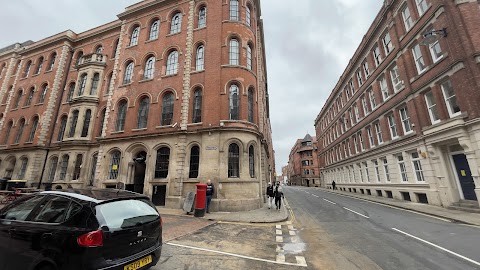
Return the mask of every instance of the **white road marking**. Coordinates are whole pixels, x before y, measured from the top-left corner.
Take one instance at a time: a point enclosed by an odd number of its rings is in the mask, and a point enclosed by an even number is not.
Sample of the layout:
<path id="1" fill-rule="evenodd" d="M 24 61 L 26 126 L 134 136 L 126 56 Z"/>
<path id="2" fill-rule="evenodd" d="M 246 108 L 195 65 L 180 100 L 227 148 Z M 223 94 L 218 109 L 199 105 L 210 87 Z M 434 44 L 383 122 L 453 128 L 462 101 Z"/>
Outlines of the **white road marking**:
<path id="1" fill-rule="evenodd" d="M 335 205 L 337 203 L 335 203 L 324 198 L 323 199 L 323 200 Z"/>
<path id="2" fill-rule="evenodd" d="M 355 211 L 345 207 L 342 207 L 345 209 L 356 214 L 366 218 L 369 219 L 369 217 Z"/>
<path id="3" fill-rule="evenodd" d="M 427 241 L 420 238 L 407 233 L 402 231 L 395 228 L 392 228 L 392 230 L 396 231 L 410 237 L 422 242 L 428 244 L 441 250 L 449 253 L 467 261 L 474 264 L 478 266 L 480 266 L 480 262 L 475 261 L 469 258 L 454 252 L 442 247 Z"/>
<path id="4" fill-rule="evenodd" d="M 287 221 L 286 224 L 291 225 L 292 225 L 292 222 L 291 221 Z"/>
<path id="5" fill-rule="evenodd" d="M 276 225 L 276 229 L 281 229 L 281 225 Z"/>
<path id="6" fill-rule="evenodd" d="M 281 236 L 276 236 L 276 242 L 281 243 L 283 243 L 283 237 Z"/>
<path id="7" fill-rule="evenodd" d="M 276 234 L 278 235 L 282 235 L 282 230 L 276 230 Z"/>
<path id="8" fill-rule="evenodd" d="M 307 265 L 305 258 L 302 256 L 296 256 L 296 260 L 298 265 L 306 267 Z"/>
<path id="9" fill-rule="evenodd" d="M 285 255 L 277 254 L 276 258 L 276 262 L 286 263 L 285 262 Z"/>
<path id="10" fill-rule="evenodd" d="M 215 253 L 236 257 L 252 260 L 261 261 L 270 263 L 286 265 L 299 266 L 306 267 L 306 265 L 301 265 L 293 263 L 284 262 L 280 262 L 269 260 L 258 258 L 243 255 L 226 252 L 219 251 L 202 248 L 172 243 L 170 242 L 165 244 L 169 245 L 197 250 Z"/>
<path id="11" fill-rule="evenodd" d="M 295 236 L 296 234 L 296 232 L 294 231 L 289 231 L 290 236 Z"/>
<path id="12" fill-rule="evenodd" d="M 283 253 L 284 251 L 282 247 L 278 245 L 277 244 L 276 252 L 279 253 Z"/>
<path id="13" fill-rule="evenodd" d="M 294 229 L 293 225 L 289 225 L 287 226 L 289 230 L 294 230 Z"/>
<path id="14" fill-rule="evenodd" d="M 320 196 L 313 194 L 312 193 L 313 196 L 318 198 Z"/>

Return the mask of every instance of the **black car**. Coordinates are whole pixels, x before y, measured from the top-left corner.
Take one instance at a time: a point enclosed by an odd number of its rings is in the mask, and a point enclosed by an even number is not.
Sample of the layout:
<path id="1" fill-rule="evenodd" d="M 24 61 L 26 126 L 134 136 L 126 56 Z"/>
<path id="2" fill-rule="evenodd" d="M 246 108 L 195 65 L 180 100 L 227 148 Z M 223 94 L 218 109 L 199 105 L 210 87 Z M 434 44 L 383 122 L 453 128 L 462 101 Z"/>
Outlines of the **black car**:
<path id="1" fill-rule="evenodd" d="M 79 190 L 55 191 L 42 192 L 19 199 L 0 210 L 0 270 L 39 270 L 112 269 L 130 270 L 145 269 L 156 265 L 160 258 L 162 245 L 162 220 L 155 207 L 146 196 L 122 190 L 100 189 L 83 189 Z"/>

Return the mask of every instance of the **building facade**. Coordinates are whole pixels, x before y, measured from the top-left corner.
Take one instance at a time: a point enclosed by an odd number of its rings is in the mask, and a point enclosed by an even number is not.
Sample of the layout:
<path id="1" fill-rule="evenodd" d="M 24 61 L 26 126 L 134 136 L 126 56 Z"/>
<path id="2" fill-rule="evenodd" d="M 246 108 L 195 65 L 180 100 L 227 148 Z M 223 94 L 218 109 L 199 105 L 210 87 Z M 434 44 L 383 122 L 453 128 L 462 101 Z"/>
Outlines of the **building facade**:
<path id="1" fill-rule="evenodd" d="M 32 185 L 51 185 L 56 188 L 96 186 L 131 190 L 150 196 L 155 204 L 179 209 L 188 193 L 195 191 L 195 185 L 210 179 L 217 186 L 211 208 L 215 211 L 239 211 L 259 208 L 264 203 L 263 192 L 267 182 L 274 180 L 274 154 L 271 136 L 263 28 L 260 0 L 183 0 L 171 1 L 145 0 L 126 8 L 117 20 L 79 34 L 67 31 L 39 41 L 13 45 L 0 51 L 0 177 L 28 180 Z"/>
<path id="2" fill-rule="evenodd" d="M 289 155 L 289 164 L 290 170 L 286 169 L 289 185 L 312 187 L 320 187 L 321 185 L 318 162 L 317 143 L 316 138 L 307 134 L 304 139 L 298 139 L 292 148 Z"/>
<path id="3" fill-rule="evenodd" d="M 319 150 L 321 173 L 329 185 L 335 180 L 338 188 L 348 191 L 444 206 L 453 206 L 460 202 L 478 206 L 480 194 L 480 132 L 480 10 L 478 1 L 388 0 L 382 7 L 315 121 Z"/>

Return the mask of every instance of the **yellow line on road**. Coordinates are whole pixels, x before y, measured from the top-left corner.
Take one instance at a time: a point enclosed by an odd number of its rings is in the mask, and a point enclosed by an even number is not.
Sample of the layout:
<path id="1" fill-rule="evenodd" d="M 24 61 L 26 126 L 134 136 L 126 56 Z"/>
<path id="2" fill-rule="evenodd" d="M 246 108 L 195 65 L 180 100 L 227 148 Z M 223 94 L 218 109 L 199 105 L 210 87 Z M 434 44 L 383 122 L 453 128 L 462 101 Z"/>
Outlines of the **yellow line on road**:
<path id="1" fill-rule="evenodd" d="M 292 218 L 291 221 L 293 223 L 295 222 L 296 218 L 293 212 L 293 211 L 289 205 L 287 199 L 284 199 L 286 209 L 288 210 Z"/>
<path id="2" fill-rule="evenodd" d="M 459 224 L 461 225 L 475 228 L 480 229 L 480 226 L 471 224 Z"/>
<path id="3" fill-rule="evenodd" d="M 277 224 L 284 224 L 282 223 L 264 223 L 266 224 L 260 223 L 252 223 L 238 222 L 222 221 L 218 221 L 217 224 L 225 224 L 240 225 L 244 226 L 259 227 L 273 227 Z"/>

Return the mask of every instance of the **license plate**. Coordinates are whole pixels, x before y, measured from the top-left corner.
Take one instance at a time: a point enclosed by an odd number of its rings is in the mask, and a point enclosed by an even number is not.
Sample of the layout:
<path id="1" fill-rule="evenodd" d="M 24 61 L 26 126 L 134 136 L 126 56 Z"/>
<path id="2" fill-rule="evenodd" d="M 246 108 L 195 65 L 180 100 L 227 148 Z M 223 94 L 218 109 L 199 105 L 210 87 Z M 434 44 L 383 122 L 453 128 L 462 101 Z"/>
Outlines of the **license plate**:
<path id="1" fill-rule="evenodd" d="M 132 263 L 128 265 L 124 266 L 124 270 L 136 270 L 141 268 L 151 263 L 152 261 L 152 256 L 150 255 L 148 256 L 143 258 Z"/>

